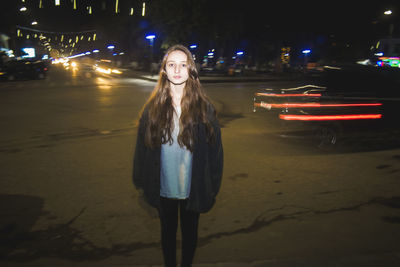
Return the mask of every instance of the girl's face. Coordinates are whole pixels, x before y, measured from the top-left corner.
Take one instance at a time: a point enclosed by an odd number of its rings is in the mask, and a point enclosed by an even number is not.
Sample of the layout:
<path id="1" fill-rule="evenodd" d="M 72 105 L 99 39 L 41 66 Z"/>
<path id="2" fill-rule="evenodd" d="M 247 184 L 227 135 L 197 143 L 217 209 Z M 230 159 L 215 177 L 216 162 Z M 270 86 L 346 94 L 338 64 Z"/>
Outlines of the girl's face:
<path id="1" fill-rule="evenodd" d="M 177 85 L 184 85 L 184 84 L 187 80 L 189 76 L 189 71 L 187 59 L 187 55 L 183 52 L 179 50 L 177 50 L 170 53 L 167 58 L 165 69 L 168 79 L 172 84 Z"/>

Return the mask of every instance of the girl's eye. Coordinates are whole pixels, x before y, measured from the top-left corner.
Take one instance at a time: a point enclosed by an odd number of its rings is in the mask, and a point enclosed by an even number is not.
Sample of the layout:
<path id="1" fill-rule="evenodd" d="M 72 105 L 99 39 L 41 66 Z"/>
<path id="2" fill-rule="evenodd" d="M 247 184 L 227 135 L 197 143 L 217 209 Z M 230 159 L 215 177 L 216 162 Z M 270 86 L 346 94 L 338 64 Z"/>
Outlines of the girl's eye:
<path id="1" fill-rule="evenodd" d="M 187 64 L 183 63 L 181 66 L 185 68 L 187 67 Z"/>
<path id="2" fill-rule="evenodd" d="M 174 67 L 174 64 L 173 63 L 169 63 L 168 66 L 169 67 Z"/>

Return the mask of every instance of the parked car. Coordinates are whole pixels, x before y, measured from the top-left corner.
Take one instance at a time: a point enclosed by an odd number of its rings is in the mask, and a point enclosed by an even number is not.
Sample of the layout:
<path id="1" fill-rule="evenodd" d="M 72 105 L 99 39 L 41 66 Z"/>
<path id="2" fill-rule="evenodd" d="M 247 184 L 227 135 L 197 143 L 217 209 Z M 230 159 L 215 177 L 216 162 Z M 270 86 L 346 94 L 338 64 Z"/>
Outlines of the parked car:
<path id="1" fill-rule="evenodd" d="M 12 81 L 16 80 L 27 79 L 45 79 L 48 68 L 45 62 L 41 61 L 19 60 L 13 60 L 3 63 L 0 67 L 0 77 L 4 80 Z"/>
<path id="2" fill-rule="evenodd" d="M 346 66 L 325 66 L 320 73 L 314 73 L 296 86 L 291 88 L 267 89 L 256 93 L 254 99 L 254 112 L 266 111 L 282 128 L 282 136 L 312 137 L 317 141 L 317 145 L 322 148 L 331 148 L 336 146 L 338 142 L 350 136 L 358 136 L 368 132 L 376 132 L 400 128 L 397 117 L 397 110 L 400 103 L 400 70 L 396 68 L 380 68 L 372 66 L 350 65 Z"/>

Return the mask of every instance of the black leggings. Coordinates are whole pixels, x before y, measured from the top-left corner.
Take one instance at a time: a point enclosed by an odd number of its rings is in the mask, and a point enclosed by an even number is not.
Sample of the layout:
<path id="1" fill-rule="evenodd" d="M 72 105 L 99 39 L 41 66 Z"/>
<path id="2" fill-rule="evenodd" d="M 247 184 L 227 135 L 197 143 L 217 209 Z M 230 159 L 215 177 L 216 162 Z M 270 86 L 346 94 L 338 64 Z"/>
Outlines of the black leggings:
<path id="1" fill-rule="evenodd" d="M 190 267 L 192 263 L 197 245 L 198 231 L 199 213 L 187 210 L 186 209 L 187 200 L 178 200 L 161 197 L 159 214 L 161 225 L 161 240 L 165 265 L 167 267 L 176 267 L 176 238 L 178 223 L 178 208 L 180 211 L 180 221 L 182 237 L 182 258 L 181 267 Z"/>

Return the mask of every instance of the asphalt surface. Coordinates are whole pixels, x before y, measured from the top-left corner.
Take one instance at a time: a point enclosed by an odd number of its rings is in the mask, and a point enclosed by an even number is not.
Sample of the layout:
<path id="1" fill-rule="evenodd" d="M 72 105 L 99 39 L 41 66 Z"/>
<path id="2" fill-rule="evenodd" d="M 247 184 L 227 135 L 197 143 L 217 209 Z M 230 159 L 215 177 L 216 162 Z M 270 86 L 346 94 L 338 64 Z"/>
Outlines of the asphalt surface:
<path id="1" fill-rule="evenodd" d="M 138 195 L 131 183 L 130 177 L 136 130 L 134 119 L 154 86 L 154 77 L 136 72 L 120 79 L 79 75 L 70 77 L 53 71 L 45 81 L 23 81 L 0 84 L 0 168 L 0 266 L 162 266 L 158 219 L 155 213 L 138 200 Z M 343 151 L 331 152 L 321 151 L 306 143 L 278 138 L 275 134 L 277 129 L 266 114 L 252 112 L 252 93 L 263 88 L 289 85 L 278 76 L 265 76 L 246 81 L 242 78 L 204 77 L 204 87 L 217 109 L 222 127 L 225 161 L 223 184 L 215 207 L 208 213 L 201 216 L 198 248 L 193 266 L 251 266 L 400 266 L 400 178 L 400 145 L 386 136 L 381 142 L 387 144 L 382 148 L 362 140 Z"/>

